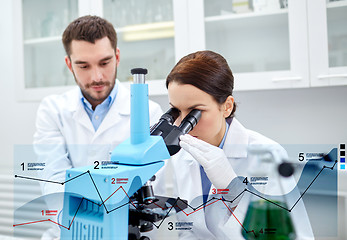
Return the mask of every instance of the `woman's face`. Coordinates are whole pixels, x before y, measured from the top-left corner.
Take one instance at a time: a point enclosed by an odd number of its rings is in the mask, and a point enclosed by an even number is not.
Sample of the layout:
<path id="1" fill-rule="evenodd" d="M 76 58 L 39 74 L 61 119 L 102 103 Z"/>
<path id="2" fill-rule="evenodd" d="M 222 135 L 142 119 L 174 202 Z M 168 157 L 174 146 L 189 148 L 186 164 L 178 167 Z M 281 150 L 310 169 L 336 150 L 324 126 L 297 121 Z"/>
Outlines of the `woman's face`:
<path id="1" fill-rule="evenodd" d="M 178 126 L 184 118 L 191 110 L 196 109 L 201 111 L 202 115 L 198 123 L 189 134 L 213 145 L 218 147 L 222 140 L 225 132 L 226 125 L 225 118 L 229 116 L 233 107 L 234 98 L 230 95 L 223 104 L 218 104 L 212 96 L 196 87 L 189 84 L 180 84 L 173 81 L 168 86 L 168 92 L 170 104 L 173 107 L 179 110 L 180 114 L 175 123 Z"/>

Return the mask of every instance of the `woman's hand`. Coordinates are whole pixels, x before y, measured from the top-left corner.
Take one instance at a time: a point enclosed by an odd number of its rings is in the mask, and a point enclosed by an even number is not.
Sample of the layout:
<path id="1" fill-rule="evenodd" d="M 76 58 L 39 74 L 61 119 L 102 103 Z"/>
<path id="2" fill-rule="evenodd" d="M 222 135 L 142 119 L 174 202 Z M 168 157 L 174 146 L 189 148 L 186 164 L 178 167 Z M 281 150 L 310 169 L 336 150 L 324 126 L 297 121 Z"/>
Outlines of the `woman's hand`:
<path id="1" fill-rule="evenodd" d="M 203 167 L 206 174 L 214 186 L 218 189 L 225 189 L 235 177 L 237 177 L 223 150 L 210 144 L 196 138 L 188 134 L 180 136 L 180 146 L 194 157 Z"/>

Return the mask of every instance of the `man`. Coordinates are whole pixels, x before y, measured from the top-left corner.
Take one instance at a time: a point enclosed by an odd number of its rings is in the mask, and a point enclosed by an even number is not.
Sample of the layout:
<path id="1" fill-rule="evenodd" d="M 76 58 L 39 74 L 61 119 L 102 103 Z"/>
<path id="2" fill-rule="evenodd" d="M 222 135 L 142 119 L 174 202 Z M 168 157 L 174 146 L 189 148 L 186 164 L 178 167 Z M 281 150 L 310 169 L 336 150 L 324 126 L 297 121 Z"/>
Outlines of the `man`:
<path id="1" fill-rule="evenodd" d="M 65 171 L 70 168 L 92 165 L 97 161 L 109 159 L 109 153 L 120 143 L 130 136 L 130 93 L 116 78 L 117 70 L 120 60 L 120 52 L 117 46 L 117 35 L 111 23 L 97 16 L 85 16 L 72 21 L 64 32 L 62 39 L 66 53 L 65 62 L 74 77 L 78 87 L 61 95 L 47 96 L 41 103 L 38 110 L 36 124 L 37 129 L 34 135 L 34 144 L 39 161 L 45 163 L 44 170 L 39 173 L 42 179 L 57 182 L 65 182 Z M 44 195 L 64 191 L 64 185 L 42 182 L 42 191 Z M 158 104 L 150 101 L 149 104 L 151 124 L 155 123 L 160 117 L 162 112 Z"/>

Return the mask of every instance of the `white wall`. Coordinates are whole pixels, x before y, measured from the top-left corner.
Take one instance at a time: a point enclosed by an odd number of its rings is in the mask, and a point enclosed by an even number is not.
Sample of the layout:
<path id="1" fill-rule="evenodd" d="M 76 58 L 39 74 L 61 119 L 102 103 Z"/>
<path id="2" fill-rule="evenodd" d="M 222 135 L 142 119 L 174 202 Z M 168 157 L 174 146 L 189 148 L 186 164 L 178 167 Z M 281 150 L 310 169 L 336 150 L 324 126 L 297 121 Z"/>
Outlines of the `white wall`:
<path id="1" fill-rule="evenodd" d="M 38 106 L 38 102 L 20 102 L 16 100 L 16 88 L 15 90 L 16 80 L 14 77 L 14 73 L 19 60 L 14 57 L 14 47 L 13 29 L 17 28 L 13 24 L 13 14 L 12 1 L 2 0 L 0 2 L 2 11 L 0 18 L 0 29 L 1 33 L 0 44 L 0 51 L 1 55 L 0 60 L 0 66 L 1 70 L 0 79 L 1 92 L 0 97 L 1 120 L 0 129 L 0 144 L 1 148 L 0 155 L 0 161 L 1 165 L 0 169 L 0 173 L 12 174 L 13 144 L 26 144 L 32 142 L 32 136 L 34 132 L 34 125 L 35 113 Z"/>
<path id="2" fill-rule="evenodd" d="M 347 143 L 347 86 L 341 86 L 337 87 L 312 88 L 302 89 L 265 90 L 257 91 L 240 91 L 233 94 L 238 105 L 236 113 L 236 117 L 240 120 L 245 127 L 259 132 L 273 139 L 282 144 L 293 144 L 297 143 L 304 144 L 338 144 L 342 142 Z M 169 108 L 167 96 L 156 96 L 151 98 L 160 103 L 164 111 Z M 237 78 L 235 83 L 237 86 Z"/>
<path id="3" fill-rule="evenodd" d="M 347 86 L 341 87 L 312 88 L 306 89 L 292 89 L 269 91 L 239 92 L 235 93 L 236 100 L 239 104 L 237 116 L 248 128 L 258 131 L 274 139 L 282 144 L 286 143 L 295 144 L 293 143 L 316 144 L 336 144 L 347 141 Z"/>
<path id="4" fill-rule="evenodd" d="M 4 0 L 0 0 L 1 9 L 0 22 L 0 30 L 1 34 L 0 41 L 0 84 L 1 88 L 0 99 L 0 107 L 1 111 L 0 120 L 0 173 L 1 179 L 7 179 L 0 183 L 1 193 L 1 199 L 0 235 L 11 235 L 13 230 L 12 224 L 13 206 L 13 192 L 12 185 L 7 187 L 7 184 L 12 182 L 11 178 L 7 178 L 6 175 L 10 176 L 13 175 L 13 148 L 14 144 L 27 143 L 31 142 L 34 129 L 34 124 L 35 113 L 38 103 L 21 103 L 17 101 L 15 95 L 16 94 L 14 73 L 19 60 L 13 56 L 15 48 L 13 34 L 13 16 L 12 1 Z"/>

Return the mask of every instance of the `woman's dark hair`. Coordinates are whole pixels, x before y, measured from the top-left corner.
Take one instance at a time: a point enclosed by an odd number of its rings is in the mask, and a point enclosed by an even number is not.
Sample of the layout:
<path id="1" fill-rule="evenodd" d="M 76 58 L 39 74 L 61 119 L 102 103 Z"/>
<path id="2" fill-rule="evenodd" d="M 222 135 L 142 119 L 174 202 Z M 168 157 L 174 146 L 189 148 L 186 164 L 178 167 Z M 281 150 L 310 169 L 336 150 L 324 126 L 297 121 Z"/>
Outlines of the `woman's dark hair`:
<path id="1" fill-rule="evenodd" d="M 75 20 L 68 25 L 63 34 L 62 39 L 63 44 L 67 55 L 70 56 L 71 54 L 71 42 L 74 40 L 81 40 L 89 42 L 94 44 L 96 40 L 102 39 L 102 38 L 106 37 L 110 40 L 111 44 L 115 51 L 117 47 L 117 35 L 115 30 L 112 24 L 106 20 L 100 17 L 87 15 L 87 16 L 80 17 Z"/>
<path id="2" fill-rule="evenodd" d="M 212 51 L 204 51 L 199 51 L 188 55 L 184 57 L 176 64 L 167 77 L 166 82 L 166 88 L 172 81 L 181 84 L 190 84 L 211 95 L 215 99 L 217 103 L 222 104 L 225 102 L 228 96 L 232 96 L 234 85 L 234 78 L 231 70 L 225 58 L 219 54 Z M 229 117 L 233 116 L 236 109 L 236 103 L 234 102 L 233 109 Z"/>

